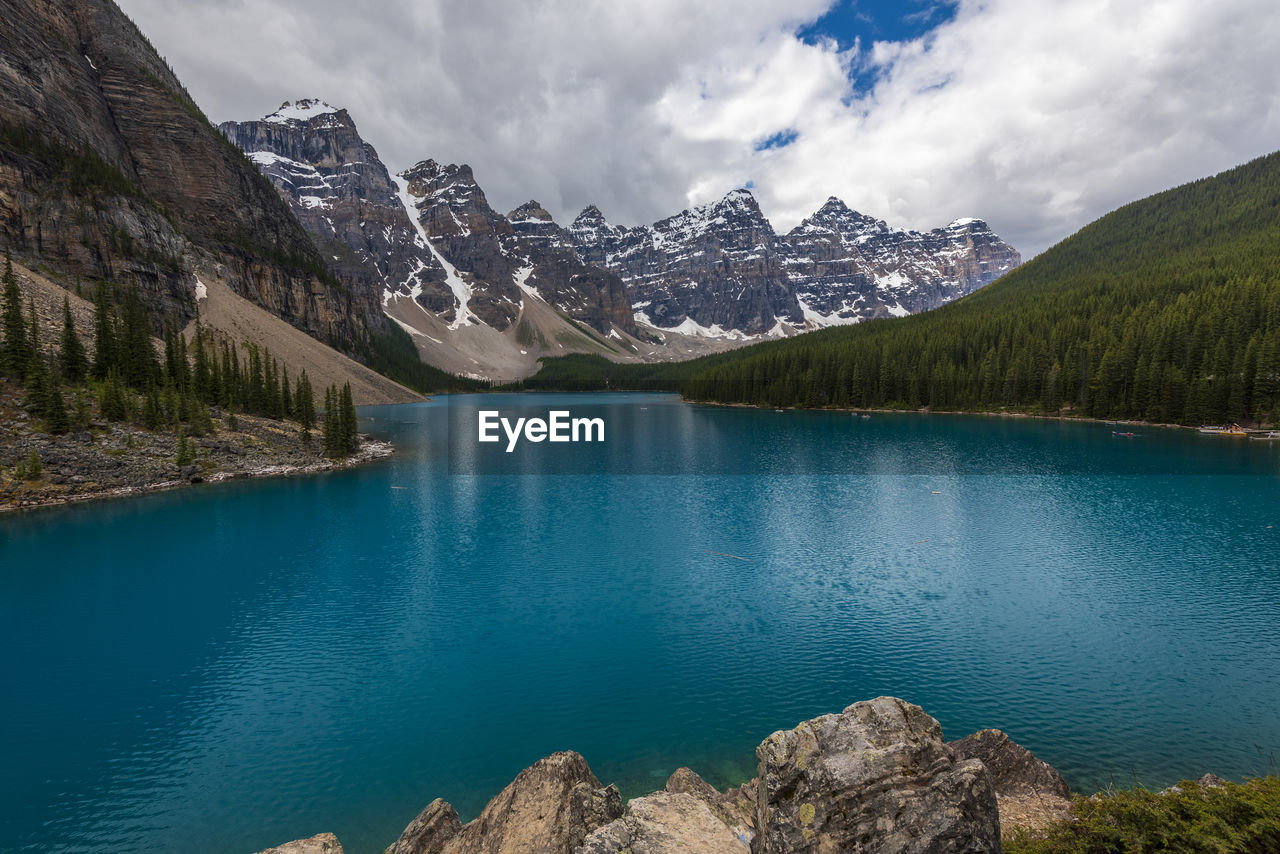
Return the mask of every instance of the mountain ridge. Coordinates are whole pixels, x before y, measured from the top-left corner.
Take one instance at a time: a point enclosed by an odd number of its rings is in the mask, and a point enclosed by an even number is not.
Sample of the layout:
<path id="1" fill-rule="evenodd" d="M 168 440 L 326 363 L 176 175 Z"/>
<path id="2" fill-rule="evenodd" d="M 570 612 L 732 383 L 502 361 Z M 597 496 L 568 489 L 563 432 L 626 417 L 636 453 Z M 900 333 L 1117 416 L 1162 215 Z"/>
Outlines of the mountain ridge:
<path id="1" fill-rule="evenodd" d="M 382 273 L 383 309 L 412 334 L 423 358 L 472 375 L 515 379 L 536 369 L 536 359 L 562 351 L 597 352 L 618 361 L 654 361 L 733 347 L 764 337 L 787 337 L 809 329 L 929 309 L 990 282 L 1021 259 L 979 219 L 963 219 L 927 233 L 890 229 L 883 221 L 854 212 L 833 196 L 798 228 L 780 235 L 764 215 L 750 190 L 738 187 L 708 205 L 695 206 L 647 226 L 615 227 L 591 204 L 565 227 L 534 199 L 503 214 L 492 208 L 470 165 L 423 159 L 392 177 L 371 146 L 361 140 L 348 112 L 313 97 L 285 103 L 274 113 L 256 121 L 223 123 L 219 128 L 256 162 L 319 241 L 334 235 L 366 263 L 379 254 L 403 261 L 395 276 Z M 364 232 L 335 223 L 332 211 L 397 194 L 412 228 L 400 218 L 379 238 L 371 237 L 365 213 L 345 212 L 344 221 L 359 221 Z M 336 187 L 319 187 L 359 158 L 380 174 L 378 185 L 347 199 Z M 526 299 L 542 300 L 552 310 L 542 318 L 556 327 L 555 314 L 590 331 L 583 336 L 530 326 L 521 321 Z M 317 139 L 350 134 L 348 157 L 327 157 L 333 145 Z M 469 366 L 440 351 L 453 342 Z"/>

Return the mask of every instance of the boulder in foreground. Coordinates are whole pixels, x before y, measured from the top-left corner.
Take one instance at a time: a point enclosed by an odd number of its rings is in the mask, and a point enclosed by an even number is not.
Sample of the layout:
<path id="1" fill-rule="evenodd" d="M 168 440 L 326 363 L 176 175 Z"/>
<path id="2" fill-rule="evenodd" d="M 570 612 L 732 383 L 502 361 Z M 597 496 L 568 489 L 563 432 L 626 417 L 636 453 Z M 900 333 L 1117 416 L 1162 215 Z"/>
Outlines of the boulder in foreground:
<path id="1" fill-rule="evenodd" d="M 978 759 L 983 763 L 991 777 L 1005 839 L 1009 839 L 1017 828 L 1034 835 L 1070 815 L 1069 788 L 1059 773 L 1051 766 L 1011 739 L 1001 730 L 987 729 L 949 744 L 959 759 Z"/>
<path id="2" fill-rule="evenodd" d="M 759 777 L 756 854 L 826 854 L 830 852 L 863 852 L 881 854 L 943 854 L 1000 851 L 1000 826 L 991 778 L 981 760 L 958 760 L 943 740 L 940 724 L 919 707 L 895 698 L 882 697 L 851 705 L 840 714 L 825 715 L 769 736 L 757 750 Z"/>
<path id="3" fill-rule="evenodd" d="M 293 841 L 280 846 L 267 849 L 259 854 L 344 854 L 342 846 L 333 833 L 323 833 L 310 838 Z"/>
<path id="4" fill-rule="evenodd" d="M 602 786 L 581 755 L 570 751 L 555 753 L 524 770 L 486 806 L 478 818 L 462 826 L 454 809 L 442 800 L 433 801 L 388 850 L 388 854 L 572 854 L 596 828 L 622 816 L 622 800 L 616 786 Z"/>

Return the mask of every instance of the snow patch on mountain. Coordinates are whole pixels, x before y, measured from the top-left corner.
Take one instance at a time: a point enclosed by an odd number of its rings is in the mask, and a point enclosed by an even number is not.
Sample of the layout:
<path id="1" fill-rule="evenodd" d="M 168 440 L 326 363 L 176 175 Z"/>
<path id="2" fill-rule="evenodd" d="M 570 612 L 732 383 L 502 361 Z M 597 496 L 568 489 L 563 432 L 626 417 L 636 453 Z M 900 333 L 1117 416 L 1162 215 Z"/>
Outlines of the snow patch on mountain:
<path id="1" fill-rule="evenodd" d="M 305 122 L 319 116 L 338 113 L 338 109 L 318 99 L 301 99 L 295 102 L 286 101 L 273 113 L 263 118 L 265 122 L 280 124 L 291 122 Z"/>
<path id="2" fill-rule="evenodd" d="M 398 195 L 416 232 L 415 244 L 430 251 L 435 259 L 445 270 L 447 284 L 454 294 L 456 301 L 456 309 L 455 320 L 447 327 L 452 330 L 465 326 L 483 323 L 469 310 L 469 303 L 473 293 L 472 288 L 463 278 L 455 266 L 450 263 L 434 246 L 429 239 L 418 218 L 417 201 L 409 191 L 407 181 L 402 184 L 397 184 Z"/>

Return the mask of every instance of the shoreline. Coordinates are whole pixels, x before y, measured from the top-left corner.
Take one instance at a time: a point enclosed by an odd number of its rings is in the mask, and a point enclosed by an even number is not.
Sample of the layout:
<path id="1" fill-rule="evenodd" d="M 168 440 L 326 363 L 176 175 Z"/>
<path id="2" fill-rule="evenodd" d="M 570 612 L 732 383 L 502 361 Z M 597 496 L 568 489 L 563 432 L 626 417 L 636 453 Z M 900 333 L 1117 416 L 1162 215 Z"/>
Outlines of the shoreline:
<path id="1" fill-rule="evenodd" d="M 988 410 L 939 410 L 927 408 L 904 409 L 836 407 L 775 407 L 764 405 L 686 399 L 682 397 L 682 401 L 692 404 L 717 407 L 810 412 L 901 414 L 928 415 L 963 415 L 989 417 L 1019 418 L 1054 421 L 1165 428 L 1198 431 L 1201 427 L 1180 424 L 1148 421 L 1136 419 L 1102 419 L 1079 415 L 1049 415 L 1032 413 Z M 1265 425 L 1244 428 L 1250 430 L 1265 430 L 1274 428 Z"/>
<path id="2" fill-rule="evenodd" d="M 367 438 L 363 434 L 359 451 L 342 459 L 325 459 L 303 464 L 271 464 L 251 469 L 215 472 L 197 482 L 180 478 L 47 498 L 38 498 L 0 504 L 0 514 L 15 513 L 96 501 L 133 497 L 185 487 L 191 487 L 237 480 L 305 475 L 347 469 L 388 457 L 395 453 L 392 443 Z"/>

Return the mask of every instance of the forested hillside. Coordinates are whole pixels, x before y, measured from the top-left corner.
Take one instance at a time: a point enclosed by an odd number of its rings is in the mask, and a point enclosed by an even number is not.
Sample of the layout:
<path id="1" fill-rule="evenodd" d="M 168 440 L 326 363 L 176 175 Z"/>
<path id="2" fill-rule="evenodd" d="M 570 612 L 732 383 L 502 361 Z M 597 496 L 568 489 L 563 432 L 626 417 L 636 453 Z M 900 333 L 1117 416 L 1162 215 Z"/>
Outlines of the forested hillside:
<path id="1" fill-rule="evenodd" d="M 1194 424 L 1240 420 L 1275 422 L 1280 411 L 1280 152 L 1126 206 L 1102 218 L 991 285 L 959 301 L 929 313 L 818 332 L 740 350 L 708 362 L 692 362 L 663 376 L 626 377 L 632 386 L 678 388 L 690 399 L 783 406 L 1004 410 Z M 581 387 L 591 381 L 586 366 L 549 366 L 531 385 L 557 373 L 573 375 Z"/>

